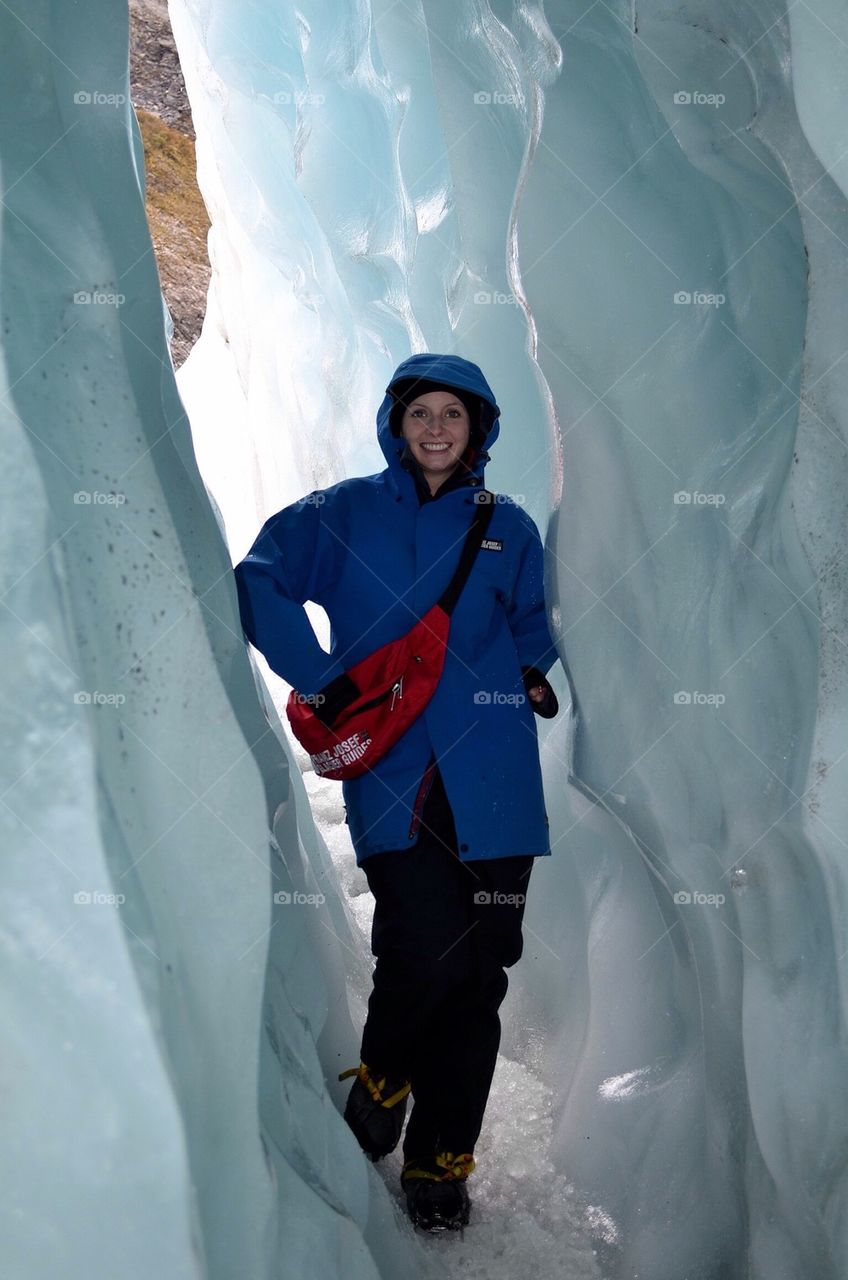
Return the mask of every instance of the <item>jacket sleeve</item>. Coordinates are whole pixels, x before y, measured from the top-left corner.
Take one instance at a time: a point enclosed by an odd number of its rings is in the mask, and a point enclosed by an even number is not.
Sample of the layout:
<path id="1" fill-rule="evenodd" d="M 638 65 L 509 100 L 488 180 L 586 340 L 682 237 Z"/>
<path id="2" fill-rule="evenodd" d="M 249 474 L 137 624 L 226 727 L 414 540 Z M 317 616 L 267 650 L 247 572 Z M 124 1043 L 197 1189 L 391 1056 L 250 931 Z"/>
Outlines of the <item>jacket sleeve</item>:
<path id="1" fill-rule="evenodd" d="M 249 642 L 263 654 L 272 670 L 305 696 L 314 695 L 331 681 L 344 674 L 344 667 L 321 648 L 303 605 L 308 598 L 320 603 L 322 577 L 328 570 L 333 555 L 321 535 L 321 505 L 313 493 L 284 509 L 266 521 L 247 555 L 234 569 L 242 627 Z"/>
<path id="2" fill-rule="evenodd" d="M 525 542 L 511 596 L 507 608 L 507 619 L 517 648 L 520 666 L 534 668 L 544 675 L 556 662 L 558 654 L 549 629 L 544 594 L 544 551 L 538 531 L 532 520 L 526 514 L 523 521 Z"/>

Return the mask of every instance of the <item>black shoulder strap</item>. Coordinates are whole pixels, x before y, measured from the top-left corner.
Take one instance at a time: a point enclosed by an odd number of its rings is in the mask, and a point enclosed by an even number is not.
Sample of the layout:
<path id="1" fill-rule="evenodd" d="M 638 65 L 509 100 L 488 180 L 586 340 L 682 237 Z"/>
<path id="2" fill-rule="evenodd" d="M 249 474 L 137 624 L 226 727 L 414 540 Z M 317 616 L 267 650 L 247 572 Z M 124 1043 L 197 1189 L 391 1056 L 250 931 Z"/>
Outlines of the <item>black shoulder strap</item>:
<path id="1" fill-rule="evenodd" d="M 485 489 L 475 494 L 476 509 L 464 543 L 457 568 L 451 580 L 437 603 L 449 616 L 452 612 L 470 573 L 493 514 L 494 508 L 494 495 Z"/>

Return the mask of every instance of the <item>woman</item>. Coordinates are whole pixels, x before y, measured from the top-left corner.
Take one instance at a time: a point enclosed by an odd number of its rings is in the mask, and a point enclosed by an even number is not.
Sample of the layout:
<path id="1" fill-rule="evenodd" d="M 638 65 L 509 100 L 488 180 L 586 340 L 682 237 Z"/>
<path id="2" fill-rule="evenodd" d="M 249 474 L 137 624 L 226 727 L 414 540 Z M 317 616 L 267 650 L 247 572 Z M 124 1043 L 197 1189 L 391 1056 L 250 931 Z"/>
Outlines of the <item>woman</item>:
<path id="1" fill-rule="evenodd" d="M 394 747 L 367 772 L 342 784 L 348 825 L 357 857 L 375 899 L 371 944 L 376 963 L 358 1069 L 345 1110 L 345 1118 L 366 1153 L 375 1161 L 394 1149 L 400 1140 L 410 1090 L 415 1101 L 404 1138 L 402 1180 L 412 1221 L 430 1230 L 467 1223 L 470 1204 L 466 1189 L 501 1040 L 498 1010 L 508 987 L 506 971 L 522 954 L 521 920 L 533 859 L 550 853 L 533 710 L 548 718 L 559 710 L 546 674 L 556 659 L 543 596 L 543 548 L 534 522 L 517 504 L 501 497 L 454 612 L 442 676 L 428 705 Z M 244 632 L 275 671 L 310 701 L 317 715 L 330 726 L 359 693 L 346 671 L 381 645 L 406 633 L 440 596 L 453 574 L 500 422 L 495 396 L 478 366 L 455 355 L 415 354 L 398 366 L 377 414 L 377 433 L 387 468 L 312 493 L 270 518 L 235 573 Z M 321 650 L 302 605 L 306 599 L 322 605 L 331 622 L 331 653 Z"/>

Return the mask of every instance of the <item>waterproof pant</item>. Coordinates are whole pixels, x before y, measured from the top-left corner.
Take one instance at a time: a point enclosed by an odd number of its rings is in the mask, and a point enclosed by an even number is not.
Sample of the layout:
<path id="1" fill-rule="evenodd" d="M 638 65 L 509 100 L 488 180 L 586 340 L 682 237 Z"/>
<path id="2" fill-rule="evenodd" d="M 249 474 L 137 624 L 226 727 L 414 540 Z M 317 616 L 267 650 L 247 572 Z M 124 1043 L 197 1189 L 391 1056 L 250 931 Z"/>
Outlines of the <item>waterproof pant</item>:
<path id="1" fill-rule="evenodd" d="M 457 853 L 455 827 L 438 768 L 422 814 L 421 834 L 415 847 L 370 855 L 361 863 L 376 903 L 370 944 L 376 963 L 360 1057 L 376 1075 L 411 1081 L 414 1102 L 403 1141 L 404 1158 L 421 1158 L 441 1151 L 472 1154 L 479 1135 L 496 1063 L 501 1031 L 498 1011 L 509 985 L 505 970 L 521 958 L 524 903 L 534 859 L 532 855 L 462 862 Z"/>

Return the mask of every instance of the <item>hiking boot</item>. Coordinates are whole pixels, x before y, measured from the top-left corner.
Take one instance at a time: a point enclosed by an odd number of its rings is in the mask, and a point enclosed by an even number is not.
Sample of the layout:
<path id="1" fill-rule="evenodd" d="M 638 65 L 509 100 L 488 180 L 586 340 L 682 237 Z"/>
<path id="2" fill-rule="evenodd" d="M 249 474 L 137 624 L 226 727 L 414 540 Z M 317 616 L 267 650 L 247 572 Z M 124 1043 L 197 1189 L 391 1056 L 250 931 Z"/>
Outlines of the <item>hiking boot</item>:
<path id="1" fill-rule="evenodd" d="M 471 1204 L 465 1184 L 466 1177 L 475 1169 L 475 1162 L 469 1153 L 455 1156 L 451 1153 L 440 1153 L 434 1156 L 406 1160 L 401 1175 L 401 1184 L 406 1194 L 408 1214 L 414 1226 L 432 1232 L 462 1228 L 468 1223 Z"/>
<path id="2" fill-rule="evenodd" d="M 352 1076 L 356 1076 L 345 1107 L 344 1118 L 365 1153 L 375 1162 L 395 1149 L 400 1139 L 411 1085 L 409 1081 L 390 1081 L 373 1073 L 365 1063 L 361 1062 L 358 1068 L 352 1068 L 340 1073 L 339 1080 Z"/>

